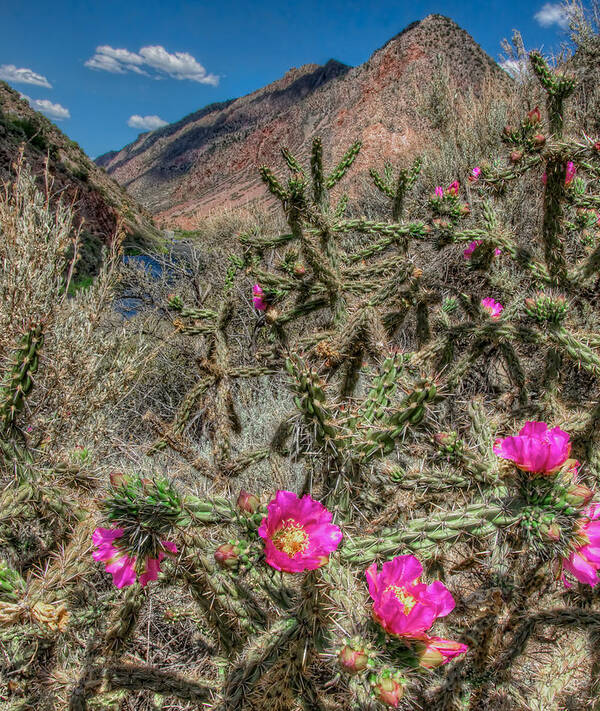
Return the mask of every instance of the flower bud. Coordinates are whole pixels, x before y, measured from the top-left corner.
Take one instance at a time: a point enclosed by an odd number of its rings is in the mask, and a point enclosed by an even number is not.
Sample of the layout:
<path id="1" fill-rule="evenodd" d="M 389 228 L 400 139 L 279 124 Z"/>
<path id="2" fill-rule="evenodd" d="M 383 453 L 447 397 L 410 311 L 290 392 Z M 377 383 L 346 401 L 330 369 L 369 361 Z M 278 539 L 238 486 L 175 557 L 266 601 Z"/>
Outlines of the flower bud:
<path id="1" fill-rule="evenodd" d="M 503 134 L 508 137 L 509 136 L 513 133 L 513 129 L 512 126 L 508 125 L 506 125 L 503 130 Z"/>
<path id="2" fill-rule="evenodd" d="M 238 547 L 230 543 L 226 543 L 218 547 L 215 552 L 214 555 L 215 560 L 221 567 L 232 570 L 237 568 L 239 560 L 239 551 Z"/>
<path id="3" fill-rule="evenodd" d="M 461 442 L 456 432 L 452 431 L 453 432 L 442 432 L 434 435 L 434 440 L 439 446 L 442 452 L 449 454 L 451 454 L 460 449 Z"/>
<path id="4" fill-rule="evenodd" d="M 463 216 L 467 216 L 471 214 L 471 210 L 469 205 L 468 204 L 464 204 L 461 209 L 461 212 Z"/>
<path id="5" fill-rule="evenodd" d="M 532 125 L 538 124 L 541 120 L 541 113 L 539 107 L 536 106 L 535 108 L 528 112 L 527 117 L 528 122 Z"/>
<path id="6" fill-rule="evenodd" d="M 594 492 L 583 484 L 574 483 L 568 488 L 564 497 L 565 501 L 571 506 L 575 508 L 583 508 L 590 502 L 594 495 Z"/>
<path id="7" fill-rule="evenodd" d="M 595 151 L 600 152 L 600 141 L 598 141 L 594 143 L 594 150 L 597 150 Z"/>
<path id="8" fill-rule="evenodd" d="M 449 662 L 456 657 L 468 651 L 468 646 L 456 641 L 443 639 L 438 637 L 429 637 L 425 635 L 422 639 L 416 642 L 415 649 L 421 666 L 425 668 L 432 669 L 440 666 Z"/>
<path id="9" fill-rule="evenodd" d="M 237 504 L 238 508 L 242 511 L 250 514 L 254 514 L 260 505 L 260 501 L 257 496 L 246 491 L 247 490 L 242 489 L 239 495 L 237 500 Z"/>
<path id="10" fill-rule="evenodd" d="M 183 303 L 182 298 L 177 295 L 172 293 L 167 296 L 167 300 L 170 307 L 179 310 L 183 307 Z"/>
<path id="11" fill-rule="evenodd" d="M 384 671 L 378 676 L 373 684 L 373 688 L 375 695 L 380 702 L 391 707 L 397 708 L 404 693 L 404 685 L 397 680 L 397 674 L 392 675 L 388 672 Z"/>
<path id="12" fill-rule="evenodd" d="M 111 486 L 115 487 L 119 487 L 127 483 L 128 477 L 122 472 L 111 472 L 109 475 Z"/>
<path id="13" fill-rule="evenodd" d="M 546 143 L 546 139 L 545 135 L 541 134 L 536 134 L 533 138 L 533 143 L 536 148 L 541 148 Z"/>
<path id="14" fill-rule="evenodd" d="M 267 323 L 272 324 L 276 321 L 279 316 L 279 312 L 276 308 L 270 307 L 266 310 L 265 314 L 265 318 L 267 322 Z"/>
<path id="15" fill-rule="evenodd" d="M 548 524 L 542 523 L 538 530 L 542 538 L 551 542 L 555 542 L 560 540 L 561 532 L 559 525 L 555 523 Z"/>
<path id="16" fill-rule="evenodd" d="M 299 263 L 297 263 L 294 268 L 294 275 L 300 277 L 305 275 L 306 271 L 306 269 L 303 264 Z"/>
<path id="17" fill-rule="evenodd" d="M 516 163 L 520 161 L 521 160 L 523 156 L 523 152 L 521 151 L 512 151 L 510 155 L 510 159 L 512 163 Z"/>
<path id="18" fill-rule="evenodd" d="M 364 649 L 346 644 L 340 651 L 338 657 L 340 663 L 347 673 L 354 674 L 364 671 L 368 667 L 369 658 Z"/>

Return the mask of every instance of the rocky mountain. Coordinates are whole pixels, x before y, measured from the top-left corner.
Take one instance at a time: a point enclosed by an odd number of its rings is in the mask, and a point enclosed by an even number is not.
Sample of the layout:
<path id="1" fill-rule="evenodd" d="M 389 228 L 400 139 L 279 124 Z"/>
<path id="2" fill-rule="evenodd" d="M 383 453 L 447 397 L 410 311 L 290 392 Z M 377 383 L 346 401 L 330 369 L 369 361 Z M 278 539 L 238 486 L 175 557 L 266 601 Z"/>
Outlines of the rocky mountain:
<path id="1" fill-rule="evenodd" d="M 112 178 L 89 158 L 77 144 L 72 141 L 54 124 L 41 114 L 32 109 L 28 102 L 6 83 L 0 81 L 0 181 L 9 179 L 22 147 L 27 162 L 36 175 L 42 175 L 47 158 L 50 172 L 54 180 L 53 192 L 74 204 L 78 217 L 84 221 L 84 233 L 87 249 L 84 256 L 89 262 L 88 267 L 93 270 L 95 258 L 99 257 L 101 245 L 114 236 L 117 220 L 121 220 L 128 234 L 128 241 L 133 244 L 152 243 L 160 236 L 149 212 L 143 208 Z"/>
<path id="2" fill-rule="evenodd" d="M 307 151 L 312 135 L 321 135 L 326 151 L 337 157 L 355 140 L 362 140 L 361 163 L 368 166 L 415 153 L 432 140 L 431 123 L 423 106 L 423 100 L 436 72 L 443 66 L 460 90 L 478 89 L 489 76 L 501 82 L 509 81 L 508 76 L 479 46 L 470 35 L 450 19 L 431 14 L 423 20 L 412 24 L 378 50 L 362 65 L 352 68 L 332 60 L 323 66 L 309 65 L 292 69 L 281 79 L 242 98 L 209 106 L 161 129 L 138 136 L 137 140 L 118 151 L 113 151 L 98 158 L 97 163 L 146 206 L 161 224 L 193 229 L 203 216 L 223 207 L 235 207 L 265 196 L 265 191 L 257 175 L 258 165 L 278 163 L 281 145 L 301 154 Z"/>

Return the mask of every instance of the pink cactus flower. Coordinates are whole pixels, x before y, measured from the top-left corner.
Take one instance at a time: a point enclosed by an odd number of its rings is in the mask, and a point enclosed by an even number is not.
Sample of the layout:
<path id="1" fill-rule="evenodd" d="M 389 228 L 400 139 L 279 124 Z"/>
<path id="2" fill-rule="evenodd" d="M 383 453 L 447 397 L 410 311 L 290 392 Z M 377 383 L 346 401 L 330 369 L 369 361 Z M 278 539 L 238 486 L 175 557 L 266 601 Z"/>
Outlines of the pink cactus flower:
<path id="1" fill-rule="evenodd" d="M 492 319 L 496 319 L 499 318 L 504 308 L 499 302 L 496 302 L 492 297 L 488 297 L 481 300 L 481 305 L 489 314 Z"/>
<path id="2" fill-rule="evenodd" d="M 514 462 L 519 469 L 536 474 L 551 474 L 557 471 L 568 459 L 571 447 L 570 436 L 558 427 L 548 429 L 548 425 L 544 422 L 527 421 L 518 435 L 496 440 L 493 450 L 500 457 Z"/>
<path id="3" fill-rule="evenodd" d="M 468 246 L 463 250 L 463 254 L 465 259 L 470 259 L 470 258 L 475 250 L 482 242 L 482 240 L 476 240 L 471 242 L 470 242 Z"/>
<path id="4" fill-rule="evenodd" d="M 472 169 L 471 175 L 468 178 L 470 182 L 475 182 L 479 179 L 481 172 L 481 167 L 477 166 Z"/>
<path id="5" fill-rule="evenodd" d="M 573 180 L 575 176 L 577 171 L 576 167 L 572 161 L 569 161 L 566 166 L 565 177 L 565 186 L 570 185 Z M 543 184 L 546 185 L 547 183 L 547 174 L 548 173 L 544 172 L 541 179 Z"/>
<path id="6" fill-rule="evenodd" d="M 377 572 L 377 564 L 373 563 L 366 571 L 366 575 L 370 594 L 373 600 L 373 617 L 384 629 L 389 634 L 407 638 L 419 637 L 432 626 L 437 618 L 449 614 L 455 605 L 452 595 L 439 580 L 427 585 L 418 581 L 422 571 L 422 565 L 414 555 L 402 555 L 384 563 L 381 572 Z"/>
<path id="7" fill-rule="evenodd" d="M 478 246 L 482 244 L 482 240 L 475 240 L 470 242 L 468 246 L 463 250 L 463 255 L 466 260 L 470 259 L 473 253 Z M 494 251 L 494 255 L 497 256 L 501 255 L 502 250 L 497 247 Z"/>
<path id="8" fill-rule="evenodd" d="M 263 520 L 257 532 L 265 541 L 265 555 L 267 563 L 272 567 L 280 571 L 293 573 L 316 569 L 328 563 L 330 554 L 336 550 L 343 536 L 340 528 L 331 523 L 332 515 L 322 504 L 312 498 L 307 494 L 300 499 L 294 492 L 278 490 L 274 499 L 267 506 L 268 514 Z"/>
<path id="9" fill-rule="evenodd" d="M 441 186 L 436 186 L 435 191 L 435 193 L 436 197 L 441 198 L 443 197 L 444 193 L 443 187 Z"/>
<path id="10" fill-rule="evenodd" d="M 581 543 L 576 550 L 571 553 L 569 557 L 561 561 L 563 568 L 571 574 L 580 582 L 588 584 L 593 587 L 599 582 L 598 573 L 600 566 L 600 503 L 594 502 L 584 511 L 582 517 L 579 521 L 576 537 Z M 562 579 L 566 587 L 572 586 L 563 573 Z"/>
<path id="11" fill-rule="evenodd" d="M 450 184 L 447 189 L 446 192 L 451 195 L 457 196 L 459 192 L 459 189 L 460 185 L 458 180 L 456 180 Z"/>
<path id="12" fill-rule="evenodd" d="M 253 287 L 253 304 L 256 309 L 260 311 L 266 311 L 267 305 L 264 299 L 265 295 L 260 285 L 256 283 Z"/>
<path id="13" fill-rule="evenodd" d="M 92 539 L 94 545 L 99 549 L 92 553 L 93 560 L 106 562 L 105 570 L 113 575 L 113 582 L 118 589 L 133 584 L 136 580 L 136 557 L 130 558 L 126 552 L 115 545 L 115 541 L 123 535 L 124 530 L 120 528 L 108 529 L 99 527 L 93 532 Z M 160 568 L 160 563 L 165 556 L 164 552 L 160 551 L 157 558 L 148 558 L 145 562 L 144 572 L 139 575 L 140 586 L 145 587 L 148 582 L 157 579 Z M 171 553 L 177 553 L 177 548 L 175 544 L 168 541 L 161 541 L 162 546 Z"/>
<path id="14" fill-rule="evenodd" d="M 416 644 L 416 649 L 419 660 L 421 666 L 431 669 L 446 664 L 456 657 L 468 651 L 468 645 L 457 642 L 436 637 L 431 637 L 424 635 Z"/>

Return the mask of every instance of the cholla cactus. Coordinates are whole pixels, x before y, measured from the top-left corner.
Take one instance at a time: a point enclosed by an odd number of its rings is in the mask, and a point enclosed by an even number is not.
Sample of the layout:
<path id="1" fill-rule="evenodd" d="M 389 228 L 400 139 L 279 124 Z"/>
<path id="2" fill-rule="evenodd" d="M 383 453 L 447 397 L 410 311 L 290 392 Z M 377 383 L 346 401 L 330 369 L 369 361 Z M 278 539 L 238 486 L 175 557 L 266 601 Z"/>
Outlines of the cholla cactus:
<path id="1" fill-rule="evenodd" d="M 188 306 L 178 294 L 168 299 L 176 331 L 205 345 L 196 381 L 169 424 L 147 414 L 155 438 L 150 454 L 169 446 L 217 487 L 263 459 L 287 463 L 303 476 L 297 491 L 250 491 L 202 498 L 189 494 L 175 476 L 112 473 L 110 489 L 99 502 L 81 496 L 80 507 L 36 478 L 31 456 L 10 456 L 20 484 L 3 494 L 0 537 L 9 538 L 8 525 L 40 512 L 69 523 L 40 575 L 38 560 L 20 568 L 10 557 L 0 568 L 0 638 L 12 652 L 18 645 L 6 631 L 18 628 L 23 639 L 16 665 L 23 676 L 42 662 L 30 641 L 38 634 L 43 652 L 61 637 L 61 650 L 74 637 L 79 650 L 82 620 L 93 620 L 87 648 L 66 680 L 57 669 L 48 686 L 61 691 L 74 711 L 109 704 L 122 692 L 150 690 L 163 697 L 223 711 L 423 708 L 478 711 L 493 707 L 501 690 L 517 699 L 516 662 L 535 645 L 544 645 L 541 627 L 583 630 L 597 646 L 599 618 L 585 587 L 570 591 L 567 604 L 559 596 L 576 582 L 593 587 L 598 581 L 600 447 L 598 393 L 600 366 L 597 302 L 598 250 L 574 241 L 576 233 L 595 229 L 587 212 L 599 202 L 584 177 L 597 171 L 598 148 L 563 136 L 563 104 L 572 89 L 571 79 L 551 71 L 538 54 L 531 61 L 547 97 L 546 119 L 539 107 L 529 110 L 518 127 L 505 130 L 507 168 L 477 165 L 466 178 L 430 188 L 420 220 L 409 218 L 408 189 L 416 189 L 420 165 L 371 173 L 376 188 L 390 199 L 392 222 L 348 218 L 349 197 L 334 199 L 336 188 L 360 156 L 356 142 L 329 174 L 324 168 L 321 141 L 314 139 L 309 167 L 283 149 L 290 176 L 286 183 L 264 166 L 260 175 L 285 212 L 289 234 L 240 236 L 245 256 L 231 259 L 219 303 Z M 237 450 L 234 382 L 238 379 L 283 373 L 295 410 L 274 426 L 274 438 L 247 452 Z M 173 627 L 192 619 L 204 649 L 176 671 L 136 652 L 138 628 L 149 646 L 152 610 L 167 596 L 166 618 Z M 529 171 L 546 169 L 540 237 L 526 246 L 502 214 L 502 192 Z M 19 446 L 16 402 L 29 387 L 34 333 L 18 352 L 14 373 L 7 373 L 2 392 L 15 408 L 4 428 Z M 256 324 L 258 367 L 236 367 L 229 349 L 234 312 L 239 307 Z M 459 290 L 440 283 L 430 269 L 425 249 L 453 255 L 463 271 Z M 476 394 L 478 367 L 504 373 L 506 395 L 486 399 Z M 200 457 L 187 425 L 203 410 L 213 458 Z M 78 601 L 90 593 L 77 586 L 96 575 L 97 605 L 84 611 Z M 585 371 L 587 392 L 571 392 L 570 365 Z M 597 688 L 597 654 L 590 668 L 590 699 Z M 234 287 L 247 290 L 241 308 Z"/>

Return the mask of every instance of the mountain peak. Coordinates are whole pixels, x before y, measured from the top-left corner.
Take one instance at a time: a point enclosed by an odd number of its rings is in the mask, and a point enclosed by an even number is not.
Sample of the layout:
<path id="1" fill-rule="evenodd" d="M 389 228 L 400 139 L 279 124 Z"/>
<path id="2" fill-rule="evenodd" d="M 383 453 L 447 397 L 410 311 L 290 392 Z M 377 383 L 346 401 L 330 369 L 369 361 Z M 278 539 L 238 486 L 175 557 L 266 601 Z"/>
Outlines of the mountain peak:
<path id="1" fill-rule="evenodd" d="M 490 74 L 505 82 L 507 77 L 470 35 L 449 18 L 434 14 L 410 25 L 373 53 L 368 61 L 354 69 L 332 58 L 323 65 L 309 64 L 292 68 L 276 81 L 246 96 L 233 100 L 210 111 L 203 110 L 160 130 L 160 141 L 154 139 L 156 132 L 127 146 L 116 154 L 106 154 L 98 160 L 166 225 L 193 229 L 204 215 L 224 207 L 236 207 L 266 196 L 256 170 L 262 164 L 276 164 L 280 157 L 280 147 L 285 146 L 305 159 L 312 135 L 320 135 L 326 151 L 337 157 L 353 141 L 360 140 L 363 145 L 359 165 L 373 165 L 383 160 L 407 159 L 433 138 L 427 114 L 421 108 L 440 56 L 456 85 L 464 91 L 476 90 Z"/>

